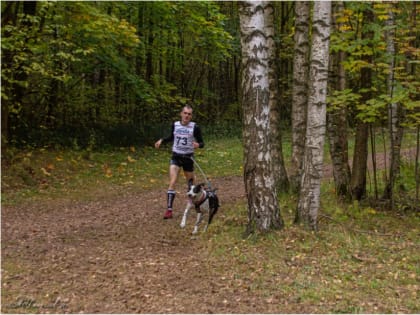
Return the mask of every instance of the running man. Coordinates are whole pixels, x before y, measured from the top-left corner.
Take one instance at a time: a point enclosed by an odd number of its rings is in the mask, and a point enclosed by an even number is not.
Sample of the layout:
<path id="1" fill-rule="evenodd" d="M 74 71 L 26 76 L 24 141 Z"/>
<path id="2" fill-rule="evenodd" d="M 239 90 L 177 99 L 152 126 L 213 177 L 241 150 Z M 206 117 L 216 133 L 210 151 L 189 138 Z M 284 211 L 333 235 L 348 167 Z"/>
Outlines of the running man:
<path id="1" fill-rule="evenodd" d="M 180 115 L 182 120 L 172 123 L 172 131 L 170 135 L 164 138 L 159 139 L 155 144 L 155 148 L 160 148 L 161 144 L 164 143 L 172 142 L 172 154 L 170 162 L 169 175 L 170 179 L 167 194 L 167 209 L 164 215 L 164 219 L 168 219 L 172 218 L 173 204 L 176 194 L 175 187 L 180 169 L 183 168 L 185 177 L 187 181 L 188 188 L 194 184 L 195 175 L 194 174 L 194 165 L 193 158 L 195 148 L 204 148 L 204 142 L 202 136 L 200 127 L 194 122 L 192 122 L 192 114 L 193 110 L 191 106 L 187 105 L 182 108 Z"/>

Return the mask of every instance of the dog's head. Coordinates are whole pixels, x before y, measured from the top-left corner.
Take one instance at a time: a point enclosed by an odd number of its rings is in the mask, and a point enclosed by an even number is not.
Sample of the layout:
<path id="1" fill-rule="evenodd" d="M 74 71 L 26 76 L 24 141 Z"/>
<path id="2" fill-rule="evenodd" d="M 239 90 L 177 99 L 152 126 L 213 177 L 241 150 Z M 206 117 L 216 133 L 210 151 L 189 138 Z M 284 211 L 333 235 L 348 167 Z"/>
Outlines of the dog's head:
<path id="1" fill-rule="evenodd" d="M 199 196 L 201 196 L 203 190 L 204 184 L 199 184 L 197 185 L 191 185 L 191 186 L 188 192 L 187 191 L 187 196 L 193 200 Z"/>

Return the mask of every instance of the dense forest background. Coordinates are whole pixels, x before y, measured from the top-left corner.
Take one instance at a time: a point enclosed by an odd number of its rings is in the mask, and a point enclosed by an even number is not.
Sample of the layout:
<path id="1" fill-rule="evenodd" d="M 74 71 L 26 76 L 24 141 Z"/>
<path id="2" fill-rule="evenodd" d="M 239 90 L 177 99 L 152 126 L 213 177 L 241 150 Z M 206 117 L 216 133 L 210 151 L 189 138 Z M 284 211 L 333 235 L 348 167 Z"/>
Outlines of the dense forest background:
<path id="1" fill-rule="evenodd" d="M 46 2 L 26 1 L 22 2 L 2 2 L 2 131 L 3 143 L 20 144 L 27 143 L 44 144 L 51 143 L 68 145 L 76 142 L 80 145 L 94 144 L 128 145 L 146 142 L 161 132 L 161 128 L 177 115 L 183 104 L 192 104 L 195 109 L 195 119 L 215 132 L 229 132 L 240 126 L 240 110 L 238 102 L 239 55 L 238 20 L 236 4 L 232 2 Z"/>
<path id="2" fill-rule="evenodd" d="M 128 145 L 149 142 L 158 135 L 171 119 L 175 118 L 182 104 L 192 104 L 195 109 L 195 120 L 201 123 L 207 135 L 240 135 L 242 110 L 239 103 L 240 87 L 240 42 L 238 4 L 234 2 L 72 2 L 2 1 L 2 146 L 27 144 L 94 145 Z M 392 57 L 395 61 L 395 87 L 392 99 L 404 105 L 404 123 L 418 124 L 419 80 L 416 65 L 419 61 L 419 27 L 416 18 L 418 2 L 392 3 L 344 2 L 344 9 L 335 14 L 341 26 L 331 33 L 331 53 L 341 50 L 348 55 L 344 65 L 347 77 L 347 89 L 330 94 L 330 107 L 345 106 L 348 110 L 349 125 L 353 126 L 357 115 L 376 125 L 384 124 L 389 96 L 386 83 L 389 66 L 386 40 L 384 36 L 389 10 L 395 12 L 395 39 L 396 49 Z M 290 127 L 291 115 L 293 76 L 295 2 L 274 2 L 276 57 L 279 91 L 278 103 L 283 128 Z M 361 74 L 367 65 L 373 72 L 368 99 L 361 100 L 361 95 L 366 95 L 366 88 L 361 83 Z M 362 18 L 367 9 L 372 12 L 372 19 Z M 372 32 L 371 37 L 361 36 L 366 32 Z"/>

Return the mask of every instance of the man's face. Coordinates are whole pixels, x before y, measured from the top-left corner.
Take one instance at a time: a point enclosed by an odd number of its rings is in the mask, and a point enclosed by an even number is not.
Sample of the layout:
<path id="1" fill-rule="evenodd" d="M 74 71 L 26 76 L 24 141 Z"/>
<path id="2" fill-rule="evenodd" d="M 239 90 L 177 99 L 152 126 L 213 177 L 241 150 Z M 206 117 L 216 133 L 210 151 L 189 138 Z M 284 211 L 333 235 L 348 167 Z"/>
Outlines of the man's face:
<path id="1" fill-rule="evenodd" d="M 183 125 L 187 124 L 191 121 L 192 117 L 192 109 L 187 108 L 183 108 L 183 110 L 181 112 L 181 120 Z"/>

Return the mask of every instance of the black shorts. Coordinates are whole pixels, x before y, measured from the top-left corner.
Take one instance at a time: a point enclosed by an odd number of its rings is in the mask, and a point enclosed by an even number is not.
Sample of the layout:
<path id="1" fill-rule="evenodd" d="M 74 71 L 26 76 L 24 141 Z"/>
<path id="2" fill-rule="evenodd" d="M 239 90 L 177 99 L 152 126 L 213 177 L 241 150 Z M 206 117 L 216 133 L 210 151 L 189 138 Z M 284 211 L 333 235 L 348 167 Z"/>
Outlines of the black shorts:
<path id="1" fill-rule="evenodd" d="M 194 170 L 194 164 L 192 159 L 190 158 L 193 158 L 193 154 L 186 154 L 184 155 L 172 152 L 172 156 L 170 161 L 170 165 L 175 165 L 179 167 L 182 167 L 184 171 L 189 172 L 193 172 Z"/>

